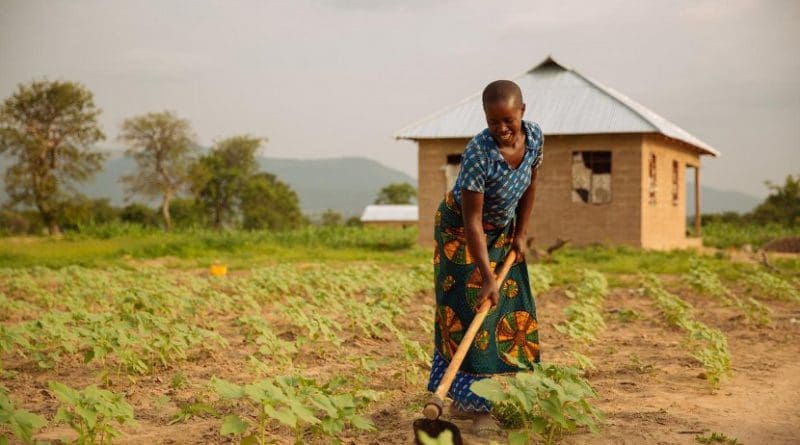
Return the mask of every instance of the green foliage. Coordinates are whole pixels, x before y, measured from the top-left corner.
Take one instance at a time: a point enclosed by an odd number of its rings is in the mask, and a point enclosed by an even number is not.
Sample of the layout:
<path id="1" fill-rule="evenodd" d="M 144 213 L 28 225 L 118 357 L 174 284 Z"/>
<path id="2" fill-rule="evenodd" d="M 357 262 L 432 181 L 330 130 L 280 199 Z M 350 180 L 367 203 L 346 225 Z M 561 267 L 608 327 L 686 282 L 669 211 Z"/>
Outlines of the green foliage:
<path id="1" fill-rule="evenodd" d="M 335 227 L 343 225 L 343 216 L 339 213 L 331 209 L 326 209 L 320 217 L 320 225 L 323 227 Z"/>
<path id="2" fill-rule="evenodd" d="M 795 302 L 800 304 L 800 291 L 789 282 L 777 276 L 761 270 L 757 270 L 750 274 L 745 275 L 745 282 L 751 286 L 751 291 L 758 290 L 760 295 L 779 300 Z"/>
<path id="3" fill-rule="evenodd" d="M 749 245 L 755 248 L 759 247 L 774 239 L 783 237 L 796 236 L 800 236 L 800 226 L 789 227 L 773 222 L 763 223 L 763 224 L 751 222 L 738 223 L 722 222 L 710 222 L 703 225 L 703 244 L 707 246 L 721 248 L 741 247 Z"/>
<path id="4" fill-rule="evenodd" d="M 554 326 L 558 331 L 575 339 L 587 342 L 594 342 L 598 333 L 606 327 L 602 315 L 602 303 L 608 292 L 608 284 L 606 278 L 600 273 L 596 271 L 584 270 L 581 281 L 577 284 L 574 291 L 567 290 L 566 294 L 573 302 L 564 309 L 567 316 L 567 322 Z"/>
<path id="5" fill-rule="evenodd" d="M 706 264 L 698 259 L 693 259 L 690 261 L 691 269 L 688 273 L 684 275 L 684 280 L 695 289 L 702 293 L 713 297 L 717 299 L 726 306 L 737 308 L 743 312 L 748 322 L 753 322 L 762 325 L 768 325 L 771 321 L 771 310 L 766 306 L 751 297 L 743 298 L 736 295 L 724 285 L 718 275 L 712 271 Z"/>
<path id="6" fill-rule="evenodd" d="M 342 261 L 356 260 L 390 263 L 416 264 L 430 258 L 428 250 L 416 247 L 418 233 L 415 227 L 402 230 L 370 227 L 306 227 L 286 232 L 256 231 L 242 231 L 178 230 L 166 233 L 143 229 L 137 226 L 119 225 L 108 227 L 99 227 L 85 234 L 68 234 L 67 239 L 32 238 L 21 240 L 0 238 L 0 267 L 22 268 L 34 266 L 63 267 L 76 264 L 87 265 L 131 267 L 128 260 L 164 257 L 171 257 L 171 261 L 191 267 L 204 267 L 216 260 L 225 261 L 230 267 L 251 267 L 255 264 L 273 264 L 277 258 L 285 262 Z"/>
<path id="7" fill-rule="evenodd" d="M 204 210 L 208 219 L 215 229 L 220 229 L 226 225 L 234 224 L 234 219 L 239 215 L 243 193 L 251 177 L 257 172 L 258 168 L 255 156 L 262 143 L 262 139 L 244 135 L 231 137 L 217 142 L 208 154 L 202 156 L 192 165 L 191 182 L 191 189 L 197 200 Z"/>
<path id="8" fill-rule="evenodd" d="M 505 427 L 523 430 L 509 435 L 509 441 L 513 440 L 517 443 L 531 443 L 537 436 L 547 444 L 553 444 L 557 438 L 566 432 L 573 432 L 579 427 L 585 427 L 595 434 L 599 432 L 598 424 L 604 422 L 605 418 L 602 412 L 590 404 L 590 399 L 597 398 L 597 393 L 581 375 L 581 371 L 576 368 L 552 364 L 546 365 L 535 363 L 529 372 L 521 372 L 511 376 L 500 376 L 481 380 L 472 384 L 470 388 L 474 393 L 491 401 L 493 405 L 492 413 Z"/>
<path id="9" fill-rule="evenodd" d="M 127 192 L 131 195 L 139 195 L 149 198 L 161 198 L 161 211 L 167 231 L 172 228 L 172 220 L 170 212 L 170 204 L 173 199 L 187 183 L 189 162 L 196 145 L 189 121 L 179 118 L 170 111 L 154 112 L 129 118 L 123 121 L 118 139 L 128 145 L 126 155 L 133 158 L 137 166 L 137 172 L 120 178 L 127 185 Z"/>
<path id="10" fill-rule="evenodd" d="M 424 431 L 419 431 L 417 432 L 420 442 L 424 445 L 453 445 L 453 432 L 449 430 L 445 430 L 435 438 L 433 438 Z"/>
<path id="11" fill-rule="evenodd" d="M 553 275 L 546 266 L 539 264 L 529 264 L 528 267 L 529 280 L 532 292 L 535 294 L 539 294 L 546 291 L 551 287 L 554 280 Z"/>
<path id="12" fill-rule="evenodd" d="M 687 302 L 666 290 L 659 279 L 655 275 L 647 274 L 642 277 L 642 287 L 645 294 L 653 299 L 654 303 L 671 324 L 684 330 L 687 334 L 685 346 L 693 351 L 693 357 L 701 363 L 705 369 L 705 377 L 713 389 L 718 389 L 722 380 L 730 374 L 730 355 L 725 335 L 720 330 L 711 328 L 701 322 L 694 319 L 694 308 Z"/>
<path id="13" fill-rule="evenodd" d="M 0 430 L 9 430 L 16 439 L 26 444 L 34 443 L 33 438 L 34 432 L 47 424 L 46 420 L 42 417 L 22 409 L 17 408 L 9 396 L 6 388 L 0 385 Z M 5 434 L 0 434 L 0 443 L 5 443 Z"/>
<path id="14" fill-rule="evenodd" d="M 113 421 L 122 426 L 134 423 L 134 415 L 133 408 L 126 402 L 123 394 L 116 394 L 110 391 L 97 388 L 94 384 L 80 390 L 76 390 L 56 381 L 50 381 L 49 385 L 50 389 L 60 402 L 59 406 L 54 419 L 55 423 L 67 423 L 78 435 L 75 443 L 83 445 L 96 445 L 110 444 L 113 438 L 118 436 L 122 433 L 113 426 Z"/>
<path id="15" fill-rule="evenodd" d="M 711 444 L 720 443 L 726 445 L 742 445 L 742 443 L 738 441 L 738 439 L 728 437 L 721 433 L 713 432 L 708 436 L 695 436 L 695 440 L 699 443 L 704 444 Z"/>
<path id="16" fill-rule="evenodd" d="M 5 100 L 0 107 L 0 155 L 6 155 L 13 160 L 5 173 L 5 188 L 12 206 L 18 204 L 35 206 L 51 234 L 60 234 L 58 210 L 68 197 L 67 192 L 74 183 L 90 179 L 101 166 L 106 154 L 93 150 L 92 145 L 105 138 L 97 122 L 100 111 L 94 104 L 92 93 L 79 83 L 41 80 L 18 86 L 17 91 Z"/>
<path id="17" fill-rule="evenodd" d="M 222 399 L 233 400 L 245 400 L 255 409 L 258 423 L 250 435 L 242 438 L 242 442 L 262 444 L 267 444 L 266 427 L 271 423 L 281 424 L 293 430 L 296 444 L 305 443 L 304 437 L 306 433 L 335 439 L 349 425 L 359 430 L 373 431 L 374 427 L 371 421 L 356 413 L 370 400 L 339 391 L 344 379 L 335 379 L 323 385 L 319 385 L 313 380 L 296 377 L 276 377 L 241 386 L 222 379 L 213 379 L 211 385 Z M 220 430 L 222 435 L 244 435 L 250 428 L 247 421 L 236 415 L 227 415 L 224 420 Z"/>
<path id="18" fill-rule="evenodd" d="M 767 180 L 766 185 L 771 191 L 770 195 L 752 212 L 753 219 L 758 223 L 777 223 L 789 227 L 796 227 L 800 226 L 800 173 L 796 177 L 792 175 L 788 175 L 783 185 L 775 184 Z"/>
<path id="19" fill-rule="evenodd" d="M 243 191 L 241 208 L 242 212 L 242 228 L 249 230 L 290 230 L 307 225 L 308 221 L 302 214 L 300 209 L 299 198 L 289 185 L 277 179 L 274 175 L 267 173 L 259 173 L 249 179 Z"/>
<path id="20" fill-rule="evenodd" d="M 108 199 L 89 199 L 82 196 L 78 195 L 60 203 L 58 211 L 59 220 L 63 229 L 68 230 L 77 230 L 83 225 L 98 225 L 107 224 L 115 221 L 118 217 L 118 210 L 112 207 Z"/>
<path id="21" fill-rule="evenodd" d="M 417 192 L 413 185 L 406 183 L 392 183 L 382 188 L 379 193 L 374 203 L 379 205 L 404 204 L 411 204 L 416 201 Z"/>
<path id="22" fill-rule="evenodd" d="M 155 227 L 158 223 L 158 217 L 157 212 L 146 205 L 141 203 L 131 203 L 122 208 L 119 213 L 120 222 L 138 224 L 147 227 Z"/>

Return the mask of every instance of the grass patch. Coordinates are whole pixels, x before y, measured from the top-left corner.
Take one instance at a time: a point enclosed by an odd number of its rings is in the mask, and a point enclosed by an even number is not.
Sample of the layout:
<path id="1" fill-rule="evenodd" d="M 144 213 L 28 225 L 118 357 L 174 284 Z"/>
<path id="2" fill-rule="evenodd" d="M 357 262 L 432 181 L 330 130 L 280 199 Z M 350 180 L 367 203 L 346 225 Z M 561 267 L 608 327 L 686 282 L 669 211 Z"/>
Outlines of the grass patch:
<path id="1" fill-rule="evenodd" d="M 207 265 L 215 261 L 226 262 L 233 268 L 280 262 L 336 261 L 366 261 L 417 264 L 431 256 L 429 250 L 417 246 L 418 233 L 416 228 L 396 229 L 339 227 L 335 228 L 307 228 L 289 232 L 249 232 L 241 231 L 219 232 L 199 230 L 164 233 L 156 231 L 101 239 L 77 235 L 59 239 L 48 237 L 17 237 L 0 239 L 0 267 L 25 267 L 34 266 L 57 267 L 76 265 L 91 267 L 124 266 L 132 259 L 175 258 L 174 264 L 189 267 Z"/>

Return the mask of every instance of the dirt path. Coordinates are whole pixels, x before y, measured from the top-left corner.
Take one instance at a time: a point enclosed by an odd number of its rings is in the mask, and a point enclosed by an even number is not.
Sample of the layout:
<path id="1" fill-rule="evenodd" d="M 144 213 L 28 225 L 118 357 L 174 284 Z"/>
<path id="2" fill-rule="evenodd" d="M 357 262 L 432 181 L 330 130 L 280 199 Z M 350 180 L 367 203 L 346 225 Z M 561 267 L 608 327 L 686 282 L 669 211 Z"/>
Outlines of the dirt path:
<path id="1" fill-rule="evenodd" d="M 607 309 L 622 307 L 637 310 L 645 319 L 626 323 L 607 316 L 608 328 L 589 354 L 599 369 L 588 376 L 603 398 L 600 406 L 608 416 L 608 424 L 600 437 L 583 434 L 565 437 L 564 444 L 696 444 L 695 436 L 719 432 L 744 444 L 797 444 L 800 439 L 800 365 L 797 361 L 800 346 L 797 342 L 800 324 L 787 314 L 795 314 L 797 305 L 771 301 L 766 303 L 775 311 L 773 327 L 755 327 L 746 325 L 734 310 L 718 305 L 706 298 L 681 295 L 698 309 L 698 317 L 707 324 L 726 332 L 732 359 L 733 376 L 715 394 L 709 390 L 705 380 L 697 377 L 703 371 L 686 350 L 680 349 L 677 344 L 683 333 L 665 324 L 646 298 L 630 291 L 616 291 L 606 300 Z"/>

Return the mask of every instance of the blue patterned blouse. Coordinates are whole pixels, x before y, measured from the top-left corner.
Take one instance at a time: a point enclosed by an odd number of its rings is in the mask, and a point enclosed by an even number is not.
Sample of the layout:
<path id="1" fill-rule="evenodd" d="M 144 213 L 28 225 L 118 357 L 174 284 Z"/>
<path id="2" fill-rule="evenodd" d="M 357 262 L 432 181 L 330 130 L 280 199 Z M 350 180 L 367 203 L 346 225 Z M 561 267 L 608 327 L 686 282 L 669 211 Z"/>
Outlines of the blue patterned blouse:
<path id="1" fill-rule="evenodd" d="M 488 128 L 477 135 L 468 143 L 462 156 L 460 170 L 453 191 L 455 201 L 461 206 L 461 189 L 484 193 L 483 222 L 499 227 L 505 226 L 513 219 L 518 202 L 530 184 L 532 171 L 541 165 L 543 155 L 542 151 L 544 136 L 538 123 L 522 120 L 522 127 L 526 137 L 525 144 L 526 148 L 522 162 L 516 169 L 512 169 L 503 157 Z"/>

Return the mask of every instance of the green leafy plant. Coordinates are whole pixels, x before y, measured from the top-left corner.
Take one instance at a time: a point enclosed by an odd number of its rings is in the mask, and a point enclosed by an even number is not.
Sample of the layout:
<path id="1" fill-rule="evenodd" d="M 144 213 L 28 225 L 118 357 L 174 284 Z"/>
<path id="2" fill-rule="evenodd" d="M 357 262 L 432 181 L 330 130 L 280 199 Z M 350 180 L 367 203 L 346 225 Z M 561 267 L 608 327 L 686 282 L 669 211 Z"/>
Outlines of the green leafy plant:
<path id="1" fill-rule="evenodd" d="M 596 271 L 584 270 L 581 281 L 577 284 L 574 290 L 567 290 L 566 294 L 573 302 L 564 309 L 567 316 L 567 322 L 554 326 L 558 331 L 575 339 L 587 342 L 596 341 L 596 336 L 606 327 L 601 310 L 604 298 L 608 293 L 608 284 L 606 278 L 600 273 Z"/>
<path id="2" fill-rule="evenodd" d="M 652 274 L 642 276 L 642 289 L 645 295 L 649 296 L 665 317 L 671 324 L 686 331 L 687 335 L 684 345 L 693 351 L 693 357 L 703 365 L 707 381 L 713 389 L 719 388 L 722 379 L 730 373 L 730 355 L 725 335 L 720 330 L 711 328 L 701 322 L 694 319 L 694 308 L 687 302 L 666 290 L 660 280 Z"/>
<path id="3" fill-rule="evenodd" d="M 761 270 L 759 270 L 745 276 L 745 282 L 751 286 L 751 291 L 757 289 L 763 295 L 774 299 L 793 302 L 800 303 L 800 292 L 789 282 L 777 276 Z"/>
<path id="4" fill-rule="evenodd" d="M 371 431 L 375 429 L 370 420 L 356 414 L 357 409 L 366 403 L 366 398 L 336 391 L 341 384 L 342 380 L 333 380 L 325 385 L 319 386 L 312 380 L 295 377 L 278 377 L 273 379 L 266 379 L 250 384 L 241 386 L 221 379 L 213 379 L 211 385 L 222 399 L 233 400 L 244 399 L 256 409 L 258 422 L 253 433 L 242 438 L 243 442 L 262 444 L 267 443 L 266 429 L 269 422 L 277 422 L 286 426 L 294 431 L 295 443 L 303 444 L 305 433 L 320 434 L 335 440 L 338 434 L 348 425 L 363 430 Z M 236 415 L 228 415 L 222 420 L 221 435 L 244 435 L 250 428 L 249 422 Z"/>
<path id="5" fill-rule="evenodd" d="M 520 430 L 510 433 L 508 438 L 510 443 L 529 443 L 538 437 L 547 444 L 553 444 L 563 433 L 575 431 L 579 427 L 585 427 L 596 434 L 600 431 L 598 425 L 605 421 L 605 417 L 601 411 L 590 404 L 589 400 L 597 397 L 597 393 L 581 375 L 581 371 L 575 367 L 535 363 L 529 372 L 521 372 L 511 376 L 501 376 L 480 380 L 472 384 L 470 388 L 474 393 L 492 402 L 492 414 L 506 427 Z"/>
<path id="6" fill-rule="evenodd" d="M 742 443 L 738 441 L 738 439 L 728 437 L 721 433 L 713 432 L 708 436 L 696 436 L 695 439 L 698 443 L 706 444 L 710 444 L 719 443 L 726 445 L 741 445 Z"/>
<path id="7" fill-rule="evenodd" d="M 739 297 L 723 284 L 719 276 L 715 273 L 704 263 L 698 259 L 694 257 L 690 259 L 690 271 L 684 275 L 684 280 L 694 288 L 704 294 L 714 297 L 727 306 L 736 308 L 743 312 L 747 320 L 762 325 L 768 325 L 771 321 L 771 311 L 768 307 L 751 297 L 743 298 Z"/>
<path id="8" fill-rule="evenodd" d="M 0 386 L 0 445 L 5 445 L 9 443 L 5 435 L 1 431 L 10 430 L 14 437 L 26 444 L 34 443 L 33 436 L 36 430 L 40 429 L 47 424 L 46 420 L 42 417 L 19 408 L 17 408 L 9 396 L 6 387 Z"/>
<path id="9" fill-rule="evenodd" d="M 122 434 L 111 424 L 115 422 L 120 425 L 126 425 L 134 422 L 134 410 L 125 400 L 124 395 L 101 389 L 94 385 L 90 385 L 82 390 L 76 390 L 56 381 L 50 381 L 49 385 L 50 389 L 57 398 L 61 402 L 54 418 L 54 422 L 67 424 L 79 434 L 75 443 L 82 445 L 97 445 L 110 444 L 113 438 Z"/>

